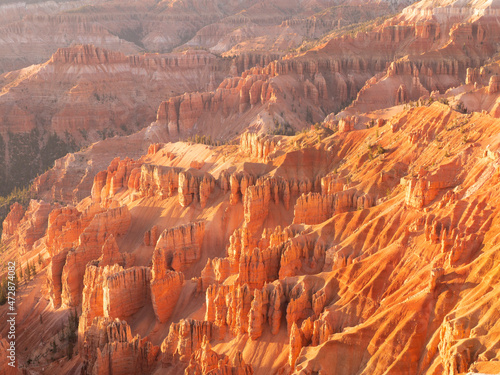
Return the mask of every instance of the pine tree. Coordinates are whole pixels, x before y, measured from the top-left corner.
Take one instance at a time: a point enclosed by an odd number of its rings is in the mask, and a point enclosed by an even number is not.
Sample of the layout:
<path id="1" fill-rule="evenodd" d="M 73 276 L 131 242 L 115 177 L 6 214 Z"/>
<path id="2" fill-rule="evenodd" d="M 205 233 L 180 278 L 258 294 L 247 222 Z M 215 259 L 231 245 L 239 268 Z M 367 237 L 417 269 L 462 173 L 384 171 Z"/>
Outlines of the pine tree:
<path id="1" fill-rule="evenodd" d="M 27 262 L 26 271 L 26 279 L 29 281 L 31 278 L 31 271 L 30 267 L 31 268 L 29 264 L 29 262 Z"/>

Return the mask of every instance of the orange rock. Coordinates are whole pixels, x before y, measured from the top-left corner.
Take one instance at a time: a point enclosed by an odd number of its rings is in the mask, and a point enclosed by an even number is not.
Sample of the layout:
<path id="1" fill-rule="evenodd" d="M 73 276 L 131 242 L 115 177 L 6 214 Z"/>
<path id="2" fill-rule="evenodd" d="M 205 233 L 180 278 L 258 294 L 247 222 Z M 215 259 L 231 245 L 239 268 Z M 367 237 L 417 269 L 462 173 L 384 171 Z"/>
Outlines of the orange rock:
<path id="1" fill-rule="evenodd" d="M 144 164 L 141 168 L 139 183 L 139 191 L 142 197 L 158 196 L 162 198 L 170 197 L 174 195 L 178 188 L 179 176 L 181 169 L 154 165 Z"/>
<path id="2" fill-rule="evenodd" d="M 207 204 L 207 202 L 215 187 L 215 179 L 209 174 L 205 174 L 203 178 L 200 182 L 199 184 L 199 188 L 200 204 L 201 208 L 205 208 Z"/>
<path id="3" fill-rule="evenodd" d="M 177 271 L 181 271 L 186 269 L 201 258 L 201 248 L 205 232 L 205 222 L 197 222 L 174 228 L 170 228 L 163 231 L 156 244 L 154 256 L 157 260 L 153 263 L 159 264 L 158 268 L 155 272 L 161 274 L 162 270 L 173 269 Z"/>
<path id="4" fill-rule="evenodd" d="M 244 199 L 244 206 L 245 224 L 250 233 L 256 233 L 260 229 L 268 215 L 271 196 L 270 184 L 267 180 L 263 185 L 257 185 L 248 187 Z"/>
<path id="5" fill-rule="evenodd" d="M 437 195 L 442 190 L 454 186 L 455 182 L 454 180 L 458 169 L 457 161 L 454 161 L 440 166 L 439 170 L 432 174 L 427 174 L 426 171 L 421 171 L 420 175 L 414 178 L 402 180 L 402 182 L 406 187 L 406 197 L 405 201 L 407 205 L 420 209 L 429 204 Z"/>
<path id="6" fill-rule="evenodd" d="M 262 159 L 266 159 L 276 148 L 275 142 L 272 137 L 262 137 L 256 133 L 245 132 L 241 135 L 240 142 L 240 148 L 242 152 L 248 154 L 253 157 Z"/>
<path id="7" fill-rule="evenodd" d="M 158 228 L 155 224 L 149 231 L 145 232 L 144 237 L 144 244 L 147 246 L 156 246 L 159 236 L 158 233 Z"/>
<path id="8" fill-rule="evenodd" d="M 181 172 L 179 175 L 178 194 L 179 192 L 179 202 L 182 207 L 186 207 L 190 205 L 193 201 L 198 198 L 199 189 L 198 184 L 198 179 L 193 176 L 187 172 Z"/>
<path id="9" fill-rule="evenodd" d="M 347 117 L 340 119 L 338 125 L 339 132 L 344 132 L 342 133 L 348 132 L 354 130 L 358 122 L 358 118 L 354 116 L 347 116 Z"/>
<path id="10" fill-rule="evenodd" d="M 255 248 L 250 254 L 246 254 L 241 257 L 240 258 L 239 266 L 238 283 L 243 284 L 247 284 L 251 288 L 262 288 L 267 279 L 266 264 L 265 266 L 262 252 L 259 248 Z"/>
<path id="11" fill-rule="evenodd" d="M 1 241 L 3 242 L 15 234 L 17 228 L 20 222 L 24 215 L 24 210 L 19 203 L 16 202 L 10 206 L 10 210 L 2 225 L 2 232 Z"/>
<path id="12" fill-rule="evenodd" d="M 500 75 L 494 75 L 492 76 L 491 76 L 488 87 L 488 92 L 489 94 L 493 94 L 499 92 L 500 90 Z"/>
<path id="13" fill-rule="evenodd" d="M 109 341 L 110 335 L 108 334 L 108 341 L 101 347 L 97 347 L 94 363 L 90 362 L 88 366 L 92 369 L 92 374 L 105 375 L 115 374 L 124 375 L 134 374 L 138 372 L 142 374 L 148 374 L 155 368 L 157 359 L 159 352 L 159 347 L 155 346 L 149 341 L 145 339 L 141 339 L 139 335 L 129 340 L 120 332 L 116 332 L 120 335 L 118 340 L 113 340 L 114 336 Z M 108 324 L 105 331 L 115 330 L 116 328 Z"/>
<path id="14" fill-rule="evenodd" d="M 70 247 L 79 235 L 76 221 L 81 218 L 81 213 L 76 208 L 68 206 L 63 208 L 54 209 L 49 215 L 46 236 L 46 242 L 50 253 L 53 254 L 57 253 L 60 248 Z"/>
<path id="15" fill-rule="evenodd" d="M 158 270 L 158 268 L 155 257 L 153 255 L 153 268 L 150 289 L 151 287 L 151 297 L 156 317 L 161 323 L 168 321 L 175 307 L 180 295 L 184 282 L 184 276 L 181 272 L 177 272 L 166 270 Z"/>
<path id="16" fill-rule="evenodd" d="M 34 243 L 45 235 L 47 229 L 49 213 L 51 212 L 54 206 L 43 201 L 31 200 L 29 205 L 22 220 L 19 222 L 16 233 L 16 246 L 21 256 L 32 250 Z"/>
<path id="17" fill-rule="evenodd" d="M 293 287 L 290 293 L 290 301 L 287 306 L 286 311 L 287 328 L 289 333 L 291 331 L 293 324 L 301 319 L 305 319 L 312 313 L 311 308 L 310 296 L 309 295 L 310 291 L 306 287 L 304 283 L 299 283 Z"/>
<path id="18" fill-rule="evenodd" d="M 187 362 L 190 360 L 191 356 L 196 350 L 200 349 L 205 337 L 210 341 L 214 335 L 212 322 L 198 321 L 190 319 L 184 320 L 182 318 L 180 322 L 171 324 L 168 335 L 161 344 L 162 362 L 164 365 L 173 364 L 178 361 Z"/>
<path id="19" fill-rule="evenodd" d="M 290 332 L 289 345 L 290 346 L 289 363 L 290 367 L 293 369 L 295 368 L 296 360 L 298 357 L 303 346 L 303 342 L 302 333 L 295 322 L 293 322 Z"/>
<path id="20" fill-rule="evenodd" d="M 103 307 L 105 316 L 116 317 L 122 319 L 129 317 L 149 303 L 150 299 L 150 289 L 149 285 L 151 277 L 149 268 L 145 267 L 133 267 L 110 275 L 105 279 L 104 286 L 104 305 Z"/>
<path id="21" fill-rule="evenodd" d="M 114 342 L 129 342 L 133 339 L 130 327 L 125 321 L 121 321 L 118 319 L 113 320 L 113 319 L 102 317 L 98 317 L 93 319 L 90 326 L 80 338 L 81 339 L 80 346 L 83 359 L 88 363 L 88 367 L 92 369 L 97 357 L 98 350 L 102 350 L 107 343 Z"/>
<path id="22" fill-rule="evenodd" d="M 148 149 L 148 155 L 155 155 L 162 147 L 162 145 L 158 143 L 154 144 L 151 144 Z"/>
<path id="23" fill-rule="evenodd" d="M 318 224 L 332 217 L 333 217 L 335 197 L 331 195 L 324 195 L 316 193 L 310 193 L 307 195 L 303 195 L 297 199 L 297 202 L 294 209 L 294 223 Z"/>
<path id="24" fill-rule="evenodd" d="M 78 246 L 68 252 L 62 275 L 62 303 L 69 306 L 76 306 L 79 304 L 83 287 L 82 282 L 85 270 L 85 264 L 89 261 L 97 259 L 102 255 L 102 248 L 108 235 L 112 234 L 115 236 L 123 234 L 127 232 L 130 226 L 131 218 L 130 212 L 126 206 L 113 208 L 94 216 L 92 220 L 80 236 Z"/>
<path id="25" fill-rule="evenodd" d="M 254 298 L 251 304 L 251 308 L 249 314 L 248 334 L 252 340 L 256 340 L 261 336 L 263 331 L 266 318 L 267 307 L 269 300 L 266 289 L 260 290 L 255 288 L 254 293 Z"/>

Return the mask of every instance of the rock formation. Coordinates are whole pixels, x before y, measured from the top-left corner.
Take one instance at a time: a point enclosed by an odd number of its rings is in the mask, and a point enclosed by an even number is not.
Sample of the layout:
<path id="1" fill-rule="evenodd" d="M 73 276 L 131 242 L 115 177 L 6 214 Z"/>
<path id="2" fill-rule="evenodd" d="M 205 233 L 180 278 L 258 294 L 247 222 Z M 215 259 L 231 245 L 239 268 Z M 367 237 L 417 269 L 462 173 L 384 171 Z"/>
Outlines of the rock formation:
<path id="1" fill-rule="evenodd" d="M 49 213 L 53 208 L 52 204 L 41 201 L 32 200 L 25 213 L 24 216 L 18 224 L 18 233 L 23 234 L 16 237 L 16 242 L 20 256 L 28 252 L 31 251 L 35 242 L 43 237 L 47 229 Z"/>
<path id="2" fill-rule="evenodd" d="M 172 269 L 177 271 L 181 271 L 187 269 L 192 264 L 200 259 L 201 255 L 201 249 L 205 232 L 205 222 L 198 222 L 187 225 L 164 230 L 157 241 L 155 249 L 155 255 L 162 269 Z"/>
<path id="3" fill-rule="evenodd" d="M 500 13 L 493 2 L 416 2 L 394 17 L 373 21 L 368 31 L 343 27 L 365 16 L 370 9 L 402 5 L 349 3 L 319 11 L 310 2 L 203 2 L 181 1 L 145 5 L 121 2 L 121 15 L 144 6 L 159 12 L 146 23 L 139 15 L 128 19 L 131 29 L 113 28 L 115 35 L 150 45 L 185 43 L 225 53 L 221 59 L 203 51 L 133 56 L 91 47 L 60 49 L 49 63 L 2 75 L 0 130 L 0 166 L 17 165 L 12 140 L 24 145 L 36 144 L 19 133 L 59 145 L 51 132 L 31 133 L 34 120 L 62 137 L 63 130 L 91 129 L 90 114 L 107 122 L 105 108 L 117 110 L 116 124 L 138 125 L 140 106 L 119 106 L 109 93 L 121 100 L 124 92 L 144 104 L 150 89 L 164 101 L 144 105 L 158 112 L 150 125 L 134 135 L 110 137 L 58 160 L 53 168 L 35 181 L 32 193 L 45 200 L 33 201 L 25 212 L 15 204 L 3 226 L 5 236 L 0 257 L 4 265 L 15 258 L 24 275 L 19 284 L 17 348 L 17 361 L 28 372 L 80 372 L 86 374 L 178 373 L 193 374 L 407 374 L 493 374 L 499 372 L 498 275 L 500 152 L 497 83 L 500 67 L 494 58 Z M 42 93 L 61 82 L 70 97 L 61 111 L 56 102 L 49 109 L 32 94 L 38 112 L 16 99 L 28 82 L 36 84 L 43 78 Z M 115 20 L 113 1 L 84 8 L 75 15 L 59 14 L 60 20 L 91 20 L 96 30 Z M 284 57 L 272 52 L 302 41 L 304 32 L 310 40 L 321 37 L 321 43 L 308 42 Z M 270 54 L 244 53 L 249 49 L 257 49 L 274 40 Z M 77 319 L 78 347 L 71 351 Z M 77 84 L 62 74 L 81 74 Z M 98 70 L 114 75 L 113 86 Z M 179 24 L 187 25 L 182 36 L 173 29 Z M 36 263 L 36 275 L 26 272 L 26 266 Z M 268 34 L 280 24 L 280 38 Z M 0 328 L 2 339 L 10 333 L 5 325 Z M 301 19 L 304 7 L 314 15 Z M 5 303 L 0 309 L 4 316 L 11 305 Z M 5 353 L 5 341 L 0 338 L 0 352 Z M 34 25 L 48 17 L 31 18 Z M 2 5 L 0 19 L 8 18 Z"/>
<path id="4" fill-rule="evenodd" d="M 139 372 L 145 374 L 151 373 L 154 369 L 156 359 L 159 353 L 159 347 L 153 345 L 145 339 L 141 339 L 139 335 L 132 337 L 130 328 L 126 322 L 118 320 L 113 320 L 106 318 L 95 318 L 92 325 L 85 334 L 82 345 L 84 356 L 86 363 L 87 373 L 100 374 L 133 374 Z"/>
<path id="5" fill-rule="evenodd" d="M 102 248 L 107 237 L 111 234 L 115 236 L 121 235 L 127 232 L 130 226 L 131 218 L 130 212 L 126 206 L 113 208 L 94 216 L 94 217 L 88 226 L 79 237 L 78 244 L 76 248 L 70 250 L 67 254 L 61 278 L 62 280 L 62 303 L 71 306 L 76 306 L 80 303 L 82 287 L 82 282 L 85 270 L 85 264 L 90 261 L 99 258 L 102 254 Z"/>
<path id="6" fill-rule="evenodd" d="M 2 242 L 6 240 L 14 235 L 19 224 L 25 213 L 24 210 L 20 204 L 16 202 L 12 205 L 11 205 L 9 213 L 5 219 L 2 225 L 2 236 L 1 238 Z"/>

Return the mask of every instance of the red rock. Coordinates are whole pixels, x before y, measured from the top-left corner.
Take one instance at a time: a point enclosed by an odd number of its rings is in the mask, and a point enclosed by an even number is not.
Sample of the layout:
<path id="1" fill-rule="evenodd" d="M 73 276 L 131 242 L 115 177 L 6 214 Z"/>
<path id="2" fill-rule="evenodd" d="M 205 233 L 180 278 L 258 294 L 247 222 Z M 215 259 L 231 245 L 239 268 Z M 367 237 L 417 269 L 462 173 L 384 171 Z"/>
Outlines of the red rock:
<path id="1" fill-rule="evenodd" d="M 301 319 L 307 318 L 311 313 L 311 303 L 309 294 L 309 291 L 303 283 L 299 283 L 293 287 L 290 293 L 290 301 L 287 306 L 286 311 L 287 328 L 289 333 L 291 331 L 293 324 L 297 322 Z"/>
<path id="2" fill-rule="evenodd" d="M 103 297 L 104 301 L 103 307 L 105 316 L 109 316 L 115 318 L 124 319 L 131 316 L 145 306 L 150 303 L 150 288 L 151 272 L 148 267 L 133 267 L 114 273 L 110 273 L 104 280 L 104 293 Z"/>
<path id="3" fill-rule="evenodd" d="M 317 224 L 322 222 L 332 217 L 333 217 L 335 197 L 331 195 L 324 195 L 316 193 L 310 193 L 307 195 L 303 195 L 297 199 L 297 202 L 294 209 L 294 223 Z"/>

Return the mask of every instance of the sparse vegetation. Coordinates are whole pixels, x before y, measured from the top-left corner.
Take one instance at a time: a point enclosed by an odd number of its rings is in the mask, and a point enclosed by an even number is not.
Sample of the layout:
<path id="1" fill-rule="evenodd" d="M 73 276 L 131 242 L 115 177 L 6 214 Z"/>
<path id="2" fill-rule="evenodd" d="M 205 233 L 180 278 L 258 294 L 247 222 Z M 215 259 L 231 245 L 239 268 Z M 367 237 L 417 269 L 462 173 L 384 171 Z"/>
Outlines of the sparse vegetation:
<path id="1" fill-rule="evenodd" d="M 274 123 L 275 126 L 273 130 L 268 132 L 269 135 L 278 135 L 291 136 L 295 134 L 295 132 L 291 126 L 288 122 L 281 123 L 276 119 L 275 118 Z"/>
<path id="2" fill-rule="evenodd" d="M 221 140 L 212 140 L 212 137 L 203 135 L 196 134 L 196 135 L 188 137 L 186 141 L 198 144 L 202 144 L 210 146 L 220 146 L 228 144 L 228 142 Z"/>

